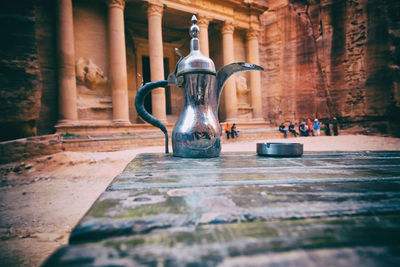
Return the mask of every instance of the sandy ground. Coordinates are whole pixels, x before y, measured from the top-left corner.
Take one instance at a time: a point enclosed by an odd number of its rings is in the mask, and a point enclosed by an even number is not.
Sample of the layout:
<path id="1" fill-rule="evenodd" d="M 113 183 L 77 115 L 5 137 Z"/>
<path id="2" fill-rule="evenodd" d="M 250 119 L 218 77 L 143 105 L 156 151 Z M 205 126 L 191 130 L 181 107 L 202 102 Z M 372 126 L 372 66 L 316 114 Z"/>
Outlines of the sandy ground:
<path id="1" fill-rule="evenodd" d="M 72 229 L 116 175 L 122 172 L 127 163 L 131 161 L 138 153 L 163 153 L 163 147 L 148 147 L 116 152 L 64 152 L 0 166 L 0 266 L 40 266 L 47 257 L 60 246 L 67 244 L 69 235 Z M 400 138 L 395 138 L 354 135 L 330 137 L 326 136 L 267 140 L 270 142 L 298 142 L 304 144 L 304 151 L 345 151 L 368 150 L 400 150 Z M 224 141 L 222 152 L 239 151 L 256 152 L 256 143 L 268 141 L 261 140 L 252 142 Z"/>

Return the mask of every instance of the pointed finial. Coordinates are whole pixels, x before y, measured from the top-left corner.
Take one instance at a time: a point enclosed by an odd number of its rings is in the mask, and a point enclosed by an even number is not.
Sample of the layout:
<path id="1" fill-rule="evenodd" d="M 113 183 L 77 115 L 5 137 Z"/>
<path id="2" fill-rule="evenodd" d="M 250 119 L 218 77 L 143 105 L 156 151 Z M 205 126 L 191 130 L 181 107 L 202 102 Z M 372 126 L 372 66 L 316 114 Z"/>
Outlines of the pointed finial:
<path id="1" fill-rule="evenodd" d="M 192 25 L 190 28 L 189 32 L 191 37 L 193 38 L 197 38 L 200 32 L 200 30 L 198 26 L 197 25 L 197 18 L 194 14 L 191 19 Z"/>
<path id="2" fill-rule="evenodd" d="M 182 76 L 189 73 L 201 73 L 210 74 L 215 76 L 216 74 L 215 66 L 212 60 L 201 53 L 200 48 L 200 40 L 197 38 L 200 33 L 200 29 L 197 23 L 197 19 L 194 14 L 191 19 L 192 24 L 189 31 L 191 37 L 190 44 L 190 51 L 189 55 L 185 57 L 180 59 L 177 64 L 176 71 L 176 84 L 181 87 L 184 86 Z M 173 77 L 170 78 L 171 82 L 174 82 Z"/>
<path id="3" fill-rule="evenodd" d="M 196 16 L 194 14 L 191 19 L 192 24 L 197 24 L 197 20 L 198 21 Z"/>

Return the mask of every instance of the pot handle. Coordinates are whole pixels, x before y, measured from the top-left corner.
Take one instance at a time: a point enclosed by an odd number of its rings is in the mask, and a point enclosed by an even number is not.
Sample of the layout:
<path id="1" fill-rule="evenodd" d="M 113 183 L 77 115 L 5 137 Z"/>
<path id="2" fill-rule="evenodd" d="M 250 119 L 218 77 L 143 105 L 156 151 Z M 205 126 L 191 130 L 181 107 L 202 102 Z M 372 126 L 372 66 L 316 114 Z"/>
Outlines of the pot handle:
<path id="1" fill-rule="evenodd" d="M 148 93 L 154 89 L 161 87 L 165 87 L 169 84 L 167 80 L 162 80 L 160 81 L 147 83 L 140 88 L 136 95 L 135 102 L 135 107 L 139 116 L 145 121 L 156 127 L 160 128 L 163 133 L 164 133 L 165 137 L 165 153 L 169 154 L 168 141 L 168 134 L 166 126 L 159 120 L 146 111 L 144 107 L 144 103 L 145 97 Z"/>

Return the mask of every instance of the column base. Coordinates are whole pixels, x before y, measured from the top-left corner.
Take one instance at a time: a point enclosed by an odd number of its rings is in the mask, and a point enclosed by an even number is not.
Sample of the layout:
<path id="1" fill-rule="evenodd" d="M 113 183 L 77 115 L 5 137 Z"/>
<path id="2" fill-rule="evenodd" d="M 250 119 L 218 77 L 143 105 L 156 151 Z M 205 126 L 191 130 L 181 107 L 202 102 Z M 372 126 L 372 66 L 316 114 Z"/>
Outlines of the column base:
<path id="1" fill-rule="evenodd" d="M 164 124 L 168 124 L 168 123 L 167 119 L 160 119 L 158 120 Z"/>
<path id="2" fill-rule="evenodd" d="M 114 119 L 113 121 L 112 119 L 112 124 L 115 126 L 127 126 L 131 125 L 130 121 L 129 120 L 121 119 Z"/>
<path id="3" fill-rule="evenodd" d="M 252 122 L 264 123 L 265 122 L 264 118 L 254 118 L 253 117 Z"/>
<path id="4" fill-rule="evenodd" d="M 79 121 L 77 120 L 68 120 L 62 119 L 64 120 L 60 120 L 56 123 L 55 127 L 62 127 L 75 126 L 79 124 Z"/>
<path id="5" fill-rule="evenodd" d="M 226 122 L 231 124 L 232 123 L 236 123 L 240 120 L 237 118 L 228 118 L 227 117 Z"/>
<path id="6" fill-rule="evenodd" d="M 175 120 L 174 122 L 168 122 L 168 120 L 166 119 L 160 119 L 156 117 L 156 119 L 160 121 L 162 123 L 166 125 L 167 124 L 175 124 Z M 149 124 L 149 123 L 145 121 L 139 116 L 138 123 L 145 123 Z"/>

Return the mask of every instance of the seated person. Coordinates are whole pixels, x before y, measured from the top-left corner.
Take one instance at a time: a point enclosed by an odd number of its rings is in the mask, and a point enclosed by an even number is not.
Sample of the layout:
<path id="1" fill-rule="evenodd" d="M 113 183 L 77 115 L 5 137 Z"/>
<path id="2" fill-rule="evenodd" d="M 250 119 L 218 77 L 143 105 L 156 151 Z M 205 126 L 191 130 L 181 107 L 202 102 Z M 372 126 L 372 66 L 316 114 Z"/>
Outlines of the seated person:
<path id="1" fill-rule="evenodd" d="M 299 125 L 299 131 L 301 136 L 308 136 L 308 129 L 307 125 L 303 122 L 302 121 Z"/>
<path id="2" fill-rule="evenodd" d="M 233 140 L 235 137 L 239 137 L 238 136 L 239 131 L 236 130 L 236 125 L 234 122 L 231 128 L 231 136 Z"/>
<path id="3" fill-rule="evenodd" d="M 280 127 L 279 125 L 279 131 L 283 133 L 284 133 L 284 138 L 287 138 L 287 129 L 286 131 L 284 123 L 281 123 Z"/>
<path id="4" fill-rule="evenodd" d="M 292 122 L 291 121 L 288 130 L 289 128 L 289 132 L 293 133 L 294 137 L 297 137 L 298 134 L 295 129 L 295 124 L 294 126 Z"/>

